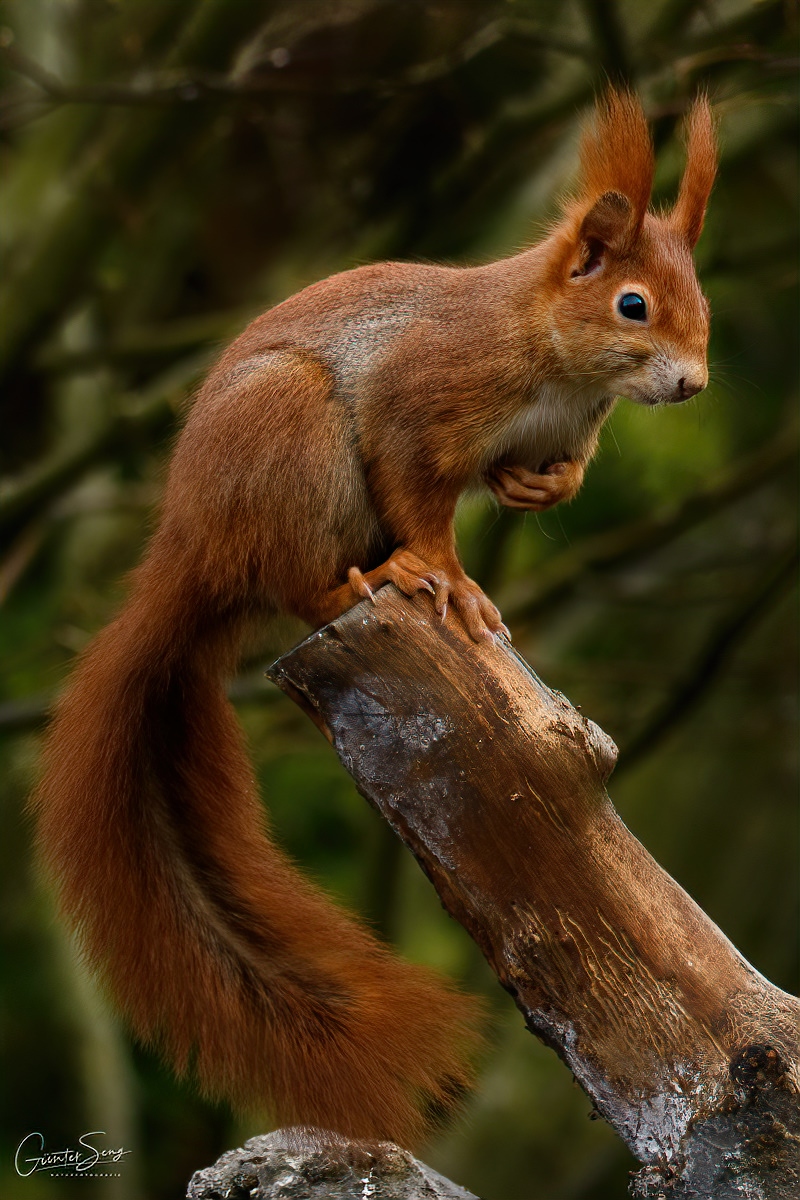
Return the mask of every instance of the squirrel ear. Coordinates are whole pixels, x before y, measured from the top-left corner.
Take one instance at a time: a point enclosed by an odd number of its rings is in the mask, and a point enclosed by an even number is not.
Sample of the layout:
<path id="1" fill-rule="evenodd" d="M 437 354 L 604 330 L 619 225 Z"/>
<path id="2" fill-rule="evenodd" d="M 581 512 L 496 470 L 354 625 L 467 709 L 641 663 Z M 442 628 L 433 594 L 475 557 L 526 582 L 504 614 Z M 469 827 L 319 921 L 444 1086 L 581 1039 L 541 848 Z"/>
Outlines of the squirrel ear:
<path id="1" fill-rule="evenodd" d="M 606 253 L 625 254 L 636 237 L 638 223 L 630 200 L 620 192 L 608 191 L 600 196 L 585 215 L 579 228 L 578 237 L 580 248 L 580 265 L 572 271 L 572 276 L 588 274 L 598 265 Z"/>
<path id="2" fill-rule="evenodd" d="M 694 103 L 686 121 L 687 161 L 677 200 L 669 218 L 670 225 L 688 242 L 690 247 L 694 247 L 702 230 L 706 207 L 716 174 L 717 154 L 713 120 L 707 97 L 701 96 Z"/>

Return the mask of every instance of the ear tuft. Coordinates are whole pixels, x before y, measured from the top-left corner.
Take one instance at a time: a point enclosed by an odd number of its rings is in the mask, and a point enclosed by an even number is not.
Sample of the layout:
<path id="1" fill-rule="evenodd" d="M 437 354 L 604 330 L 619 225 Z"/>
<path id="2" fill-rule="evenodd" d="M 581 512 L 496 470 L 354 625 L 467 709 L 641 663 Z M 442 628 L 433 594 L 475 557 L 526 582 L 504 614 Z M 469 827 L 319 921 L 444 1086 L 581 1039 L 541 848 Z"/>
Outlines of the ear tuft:
<path id="1" fill-rule="evenodd" d="M 717 163 L 717 150 L 713 119 L 707 97 L 701 95 L 694 103 L 688 115 L 685 125 L 687 148 L 687 161 L 677 200 L 669 218 L 670 224 L 688 243 L 690 247 L 694 247 L 702 230 L 707 203 L 715 179 Z"/>
<path id="2" fill-rule="evenodd" d="M 654 153 L 648 125 L 640 103 L 631 92 L 609 89 L 597 105 L 593 128 L 584 135 L 580 153 L 582 184 L 579 197 L 583 201 L 593 202 L 611 193 L 623 195 L 629 201 L 632 217 L 632 238 L 640 232 L 651 194 L 654 170 Z"/>

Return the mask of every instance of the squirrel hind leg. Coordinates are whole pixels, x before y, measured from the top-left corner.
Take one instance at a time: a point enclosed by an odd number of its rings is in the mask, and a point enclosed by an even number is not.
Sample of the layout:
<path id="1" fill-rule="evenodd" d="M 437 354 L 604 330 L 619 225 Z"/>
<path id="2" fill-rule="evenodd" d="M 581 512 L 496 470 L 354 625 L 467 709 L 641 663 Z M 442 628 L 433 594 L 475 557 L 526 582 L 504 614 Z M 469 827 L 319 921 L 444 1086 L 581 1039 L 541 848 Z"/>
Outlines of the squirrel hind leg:
<path id="1" fill-rule="evenodd" d="M 326 365 L 312 354 L 284 348 L 257 353 L 241 361 L 224 360 L 198 397 L 174 453 L 165 498 L 162 538 L 173 544 L 189 546 L 198 564 L 198 574 L 211 592 L 260 602 L 280 611 L 314 621 L 314 600 L 353 562 L 365 559 L 380 539 L 377 518 L 370 503 L 349 410 L 337 400 L 334 381 Z"/>

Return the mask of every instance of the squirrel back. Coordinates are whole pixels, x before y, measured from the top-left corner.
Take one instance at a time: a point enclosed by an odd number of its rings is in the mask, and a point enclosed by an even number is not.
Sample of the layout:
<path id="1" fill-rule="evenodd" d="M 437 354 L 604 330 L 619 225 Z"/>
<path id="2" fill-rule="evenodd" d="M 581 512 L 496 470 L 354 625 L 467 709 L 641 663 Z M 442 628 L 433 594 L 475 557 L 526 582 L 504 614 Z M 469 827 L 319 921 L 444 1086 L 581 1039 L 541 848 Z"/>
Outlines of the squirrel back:
<path id="1" fill-rule="evenodd" d="M 620 392 L 646 405 L 683 399 L 704 387 L 708 313 L 691 262 L 715 168 L 709 107 L 700 100 L 690 116 L 687 166 L 676 206 L 668 216 L 647 212 L 654 158 L 644 117 L 635 99 L 610 93 L 583 148 L 584 186 L 545 240 L 506 261 L 467 269 L 391 263 L 361 268 L 313 285 L 255 321 L 222 356 L 198 395 L 173 455 L 159 526 L 120 615 L 90 644 L 54 717 L 35 800 L 40 854 L 56 883 L 62 911 L 138 1036 L 161 1049 L 178 1072 L 194 1071 L 204 1091 L 245 1107 L 267 1106 L 282 1124 L 312 1124 L 353 1136 L 413 1141 L 425 1130 L 427 1112 L 447 1112 L 468 1084 L 476 1041 L 476 1005 L 430 974 L 404 964 L 303 880 L 269 840 L 241 734 L 225 692 L 246 626 L 288 611 L 319 627 L 389 580 L 408 593 L 429 590 L 442 617 L 451 603 L 475 639 L 501 628 L 500 613 L 461 568 L 451 530 L 456 502 L 466 487 L 489 485 L 504 505 L 537 510 L 576 493 L 603 420 Z"/>

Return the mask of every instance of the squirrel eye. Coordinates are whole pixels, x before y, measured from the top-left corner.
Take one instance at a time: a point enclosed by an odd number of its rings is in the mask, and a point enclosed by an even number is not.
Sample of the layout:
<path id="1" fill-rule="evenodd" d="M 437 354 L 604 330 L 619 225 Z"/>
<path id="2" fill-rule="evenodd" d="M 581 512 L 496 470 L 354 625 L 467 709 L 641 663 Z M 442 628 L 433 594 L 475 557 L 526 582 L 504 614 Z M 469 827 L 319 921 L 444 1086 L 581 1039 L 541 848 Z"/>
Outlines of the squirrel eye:
<path id="1" fill-rule="evenodd" d="M 631 292 L 621 295 L 617 302 L 617 311 L 624 317 L 631 320 L 640 321 L 646 320 L 647 316 L 647 306 L 645 301 L 642 296 L 636 293 Z"/>

